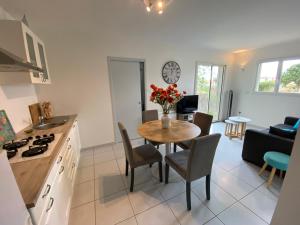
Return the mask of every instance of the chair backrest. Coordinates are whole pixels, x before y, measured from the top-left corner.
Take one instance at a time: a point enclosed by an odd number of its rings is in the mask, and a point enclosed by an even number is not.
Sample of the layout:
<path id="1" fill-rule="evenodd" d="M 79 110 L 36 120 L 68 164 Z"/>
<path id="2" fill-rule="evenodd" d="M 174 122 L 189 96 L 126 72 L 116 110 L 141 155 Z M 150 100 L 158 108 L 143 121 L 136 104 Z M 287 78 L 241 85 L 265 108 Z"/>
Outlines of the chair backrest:
<path id="1" fill-rule="evenodd" d="M 158 120 L 158 110 L 146 110 L 142 112 L 142 121 L 143 123 L 155 120 Z"/>
<path id="2" fill-rule="evenodd" d="M 118 122 L 118 126 L 122 137 L 123 145 L 125 152 L 126 158 L 131 166 L 133 163 L 133 151 L 131 143 L 126 129 L 122 123 Z"/>
<path id="3" fill-rule="evenodd" d="M 217 133 L 217 134 L 208 135 L 203 137 L 198 137 L 193 140 L 188 161 L 187 170 L 187 179 L 188 181 L 192 181 L 202 177 L 210 174 L 211 172 L 213 161 L 215 154 L 221 135 L 221 134 Z"/>
<path id="4" fill-rule="evenodd" d="M 201 132 L 200 136 L 204 136 L 209 135 L 210 130 L 213 118 L 213 116 L 211 115 L 199 112 L 197 112 L 194 117 L 194 121 L 193 123 L 199 127 L 200 127 L 201 131 Z"/>

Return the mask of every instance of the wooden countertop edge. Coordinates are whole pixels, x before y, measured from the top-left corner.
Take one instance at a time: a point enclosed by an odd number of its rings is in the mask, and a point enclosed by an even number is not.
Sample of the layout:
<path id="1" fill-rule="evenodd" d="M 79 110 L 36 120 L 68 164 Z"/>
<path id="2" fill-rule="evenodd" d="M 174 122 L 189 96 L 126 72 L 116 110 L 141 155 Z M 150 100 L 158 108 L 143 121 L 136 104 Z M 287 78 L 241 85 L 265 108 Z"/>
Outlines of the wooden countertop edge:
<path id="1" fill-rule="evenodd" d="M 28 127 L 17 133 L 16 137 L 17 137 L 34 136 L 40 133 L 63 133 L 63 134 L 52 153 L 51 156 L 47 157 L 24 162 L 11 164 L 12 169 L 14 174 L 21 193 L 24 201 L 28 209 L 35 207 L 37 201 L 41 193 L 43 187 L 49 175 L 50 170 L 60 150 L 68 135 L 77 116 L 78 115 L 70 115 L 67 123 L 59 127 L 54 128 L 40 131 L 35 130 L 30 135 L 23 132 L 31 127 Z M 30 179 L 25 179 L 27 180 L 22 179 L 22 168 L 21 170 L 22 164 L 28 163 L 30 162 L 34 168 L 36 166 L 40 163 L 45 167 L 42 172 L 41 176 L 41 180 L 34 186 Z M 33 186 L 34 190 L 31 190 L 31 188 L 25 188 L 23 182 L 30 186 Z M 31 191 L 36 193 L 26 193 Z M 32 176 L 28 176 L 31 178 L 34 174 Z"/>

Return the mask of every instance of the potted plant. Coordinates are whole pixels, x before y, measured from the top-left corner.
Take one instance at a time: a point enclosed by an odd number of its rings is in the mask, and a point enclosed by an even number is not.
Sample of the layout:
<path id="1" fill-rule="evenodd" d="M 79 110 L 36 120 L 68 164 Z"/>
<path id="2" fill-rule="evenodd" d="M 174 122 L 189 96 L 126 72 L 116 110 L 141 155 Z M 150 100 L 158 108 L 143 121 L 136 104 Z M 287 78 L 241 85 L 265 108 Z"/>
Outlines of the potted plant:
<path id="1" fill-rule="evenodd" d="M 169 115 L 170 110 L 175 109 L 176 105 L 176 103 L 180 101 L 183 97 L 183 95 L 187 93 L 184 90 L 181 94 L 177 89 L 177 85 L 173 84 L 169 85 L 166 89 L 160 88 L 152 84 L 150 86 L 152 90 L 150 101 L 151 101 L 160 105 L 161 105 L 163 111 L 163 115 L 161 119 L 162 123 L 162 128 L 169 128 L 170 124 L 170 120 Z"/>

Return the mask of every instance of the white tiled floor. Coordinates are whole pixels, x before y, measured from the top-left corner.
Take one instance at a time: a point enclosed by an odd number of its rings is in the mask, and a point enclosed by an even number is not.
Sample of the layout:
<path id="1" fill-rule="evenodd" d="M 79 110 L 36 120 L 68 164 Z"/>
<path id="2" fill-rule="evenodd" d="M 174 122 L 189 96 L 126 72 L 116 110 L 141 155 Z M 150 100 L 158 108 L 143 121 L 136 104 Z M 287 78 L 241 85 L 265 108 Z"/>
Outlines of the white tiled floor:
<path id="1" fill-rule="evenodd" d="M 274 185 L 270 188 L 266 188 L 265 182 L 269 174 L 267 171 L 261 178 L 257 175 L 259 168 L 242 160 L 241 155 L 243 141 L 235 139 L 231 140 L 222 135 L 215 157 L 212 174 L 211 189 L 211 200 L 207 202 L 205 192 L 205 178 L 192 183 L 192 208 L 190 212 L 186 211 L 185 185 L 183 180 L 172 170 L 170 170 L 170 177 L 168 186 L 158 181 L 158 166 L 154 164 L 151 169 L 147 166 L 135 170 L 135 185 L 133 193 L 128 192 L 129 178 L 125 176 L 125 165 L 124 152 L 122 144 L 108 145 L 89 149 L 82 152 L 73 198 L 69 225 L 156 225 L 173 225 L 177 224 L 186 225 L 202 224 L 211 225 L 260 225 L 269 224 L 276 206 L 282 182 L 278 177 L 275 178 Z M 212 126 L 211 133 L 224 133 L 224 123 L 217 123 Z M 133 147 L 144 143 L 143 139 L 133 140 Z M 165 150 L 161 145 L 160 151 L 163 155 Z"/>

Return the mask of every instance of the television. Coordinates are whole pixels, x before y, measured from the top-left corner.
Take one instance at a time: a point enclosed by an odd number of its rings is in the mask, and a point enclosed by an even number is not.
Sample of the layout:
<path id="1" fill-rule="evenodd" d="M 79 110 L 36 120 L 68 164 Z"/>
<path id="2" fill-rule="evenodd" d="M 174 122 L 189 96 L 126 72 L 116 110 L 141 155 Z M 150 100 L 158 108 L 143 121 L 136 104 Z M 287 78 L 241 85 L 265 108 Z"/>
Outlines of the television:
<path id="1" fill-rule="evenodd" d="M 185 96 L 177 103 L 176 108 L 176 113 L 182 114 L 191 113 L 198 110 L 198 95 L 188 95 L 186 96 Z"/>

